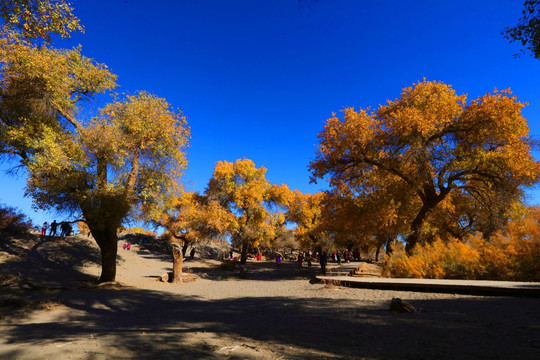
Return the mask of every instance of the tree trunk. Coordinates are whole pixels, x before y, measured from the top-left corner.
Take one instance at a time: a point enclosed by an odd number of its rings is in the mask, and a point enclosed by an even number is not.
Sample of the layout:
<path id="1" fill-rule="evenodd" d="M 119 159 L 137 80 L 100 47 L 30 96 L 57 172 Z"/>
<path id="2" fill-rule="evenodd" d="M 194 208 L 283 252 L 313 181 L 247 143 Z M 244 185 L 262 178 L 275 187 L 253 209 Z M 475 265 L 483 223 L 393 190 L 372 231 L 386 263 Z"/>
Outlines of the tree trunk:
<path id="1" fill-rule="evenodd" d="M 115 281 L 116 273 L 117 243 L 118 239 L 117 236 L 116 229 L 107 229 L 107 228 L 101 231 L 93 231 L 92 234 L 95 240 L 100 248 L 101 252 L 102 264 L 102 268 L 101 275 L 98 282 L 111 282 Z"/>
<path id="2" fill-rule="evenodd" d="M 430 202 L 425 202 L 411 225 L 411 231 L 406 239 L 406 245 L 405 249 L 408 256 L 412 255 L 413 250 L 416 246 L 419 240 L 421 231 L 423 224 L 427 217 L 430 211 L 434 209 L 437 205 L 444 197 L 440 196 L 437 200 Z"/>
<path id="3" fill-rule="evenodd" d="M 182 254 L 184 258 L 186 257 L 186 253 L 189 245 L 189 242 L 188 241 L 184 241 L 184 243 L 182 247 Z"/>
<path id="4" fill-rule="evenodd" d="M 173 243 L 172 245 L 173 261 L 173 269 L 172 282 L 175 283 L 181 282 L 182 274 L 183 258 L 184 258 L 182 246 L 181 245 L 177 243 Z"/>
<path id="5" fill-rule="evenodd" d="M 394 240 L 391 238 L 387 238 L 385 244 L 385 250 L 387 255 L 391 255 L 393 252 L 392 241 Z"/>
<path id="6" fill-rule="evenodd" d="M 248 241 L 242 240 L 241 260 L 240 262 L 241 264 L 245 264 L 247 261 L 248 243 Z"/>
<path id="7" fill-rule="evenodd" d="M 375 261 L 376 262 L 378 262 L 379 257 L 380 253 L 380 252 L 382 245 L 383 244 L 379 243 L 376 248 Z"/>

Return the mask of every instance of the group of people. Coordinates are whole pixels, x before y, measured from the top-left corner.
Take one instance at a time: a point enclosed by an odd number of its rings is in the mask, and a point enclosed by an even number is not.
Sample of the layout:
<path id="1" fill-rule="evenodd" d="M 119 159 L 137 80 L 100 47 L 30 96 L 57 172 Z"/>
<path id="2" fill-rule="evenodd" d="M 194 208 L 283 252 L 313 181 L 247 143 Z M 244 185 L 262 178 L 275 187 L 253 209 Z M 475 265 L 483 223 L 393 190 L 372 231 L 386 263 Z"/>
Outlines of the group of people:
<path id="1" fill-rule="evenodd" d="M 303 265 L 304 260 L 306 262 L 308 267 L 312 267 L 312 261 L 315 259 L 320 258 L 320 254 L 319 254 L 315 252 L 305 251 L 307 252 L 300 252 L 297 257 L 297 261 L 299 265 L 300 269 Z"/>
<path id="2" fill-rule="evenodd" d="M 57 223 L 55 219 L 50 225 L 46 222 L 44 222 L 41 228 L 41 236 L 43 237 L 47 236 L 47 230 L 49 230 L 49 232 L 48 236 L 51 237 L 57 236 L 57 233 L 60 228 L 60 235 L 58 236 L 63 237 L 68 236 L 73 234 L 73 232 L 72 225 L 68 222 L 63 222 Z"/>
<path id="3" fill-rule="evenodd" d="M 331 255 L 333 263 L 340 264 L 344 261 L 349 264 L 352 258 L 355 261 L 360 261 L 360 254 L 359 250 L 355 250 L 351 253 L 347 248 L 346 250 L 342 252 L 338 250 L 334 250 Z"/>
<path id="4" fill-rule="evenodd" d="M 299 253 L 297 257 L 297 261 L 301 269 L 303 265 L 302 265 L 305 260 L 307 263 L 308 267 L 311 267 L 312 263 L 312 259 L 317 258 L 321 267 L 322 274 L 326 276 L 326 272 L 327 260 L 328 262 L 326 251 L 322 251 L 321 253 L 310 253 L 308 250 L 306 253 L 302 252 Z"/>
<path id="5" fill-rule="evenodd" d="M 307 252 L 299 252 L 297 258 L 297 262 L 301 269 L 305 260 L 309 268 L 313 259 L 318 259 L 321 267 L 322 274 L 326 276 L 326 269 L 328 261 L 328 256 L 325 250 L 320 253 L 313 253 Z M 352 260 L 356 261 L 360 261 L 360 253 L 357 249 L 351 252 L 347 249 L 342 252 L 338 250 L 331 251 L 331 257 L 332 261 L 336 264 L 342 264 L 342 260 L 349 264 Z M 277 257 L 275 262 L 280 263 L 281 261 L 281 257 Z"/>

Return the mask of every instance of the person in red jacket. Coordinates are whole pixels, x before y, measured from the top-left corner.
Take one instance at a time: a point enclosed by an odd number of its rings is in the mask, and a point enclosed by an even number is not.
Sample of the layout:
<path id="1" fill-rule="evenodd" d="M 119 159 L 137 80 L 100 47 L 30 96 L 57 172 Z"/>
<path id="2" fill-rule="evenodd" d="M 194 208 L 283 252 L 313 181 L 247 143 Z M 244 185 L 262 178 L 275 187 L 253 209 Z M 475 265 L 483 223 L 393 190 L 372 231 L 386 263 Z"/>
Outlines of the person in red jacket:
<path id="1" fill-rule="evenodd" d="M 297 262 L 298 260 L 299 267 L 302 268 L 302 264 L 304 259 L 303 253 L 301 252 L 299 252 Z"/>

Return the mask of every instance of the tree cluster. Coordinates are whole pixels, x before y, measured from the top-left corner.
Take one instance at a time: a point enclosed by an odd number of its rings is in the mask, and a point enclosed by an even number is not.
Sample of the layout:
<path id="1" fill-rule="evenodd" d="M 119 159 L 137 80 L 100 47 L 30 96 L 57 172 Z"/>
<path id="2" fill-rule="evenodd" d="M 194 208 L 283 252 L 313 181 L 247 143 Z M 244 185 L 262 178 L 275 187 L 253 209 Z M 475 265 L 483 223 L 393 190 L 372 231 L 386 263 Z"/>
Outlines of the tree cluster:
<path id="1" fill-rule="evenodd" d="M 88 103 L 100 94 L 111 94 L 117 85 L 115 76 L 106 66 L 82 55 L 81 49 L 55 49 L 50 35 L 69 37 L 70 32 L 83 28 L 65 0 L 17 0 L 0 4 L 0 15 L 4 25 L 0 33 L 0 153 L 18 160 L 29 173 L 26 191 L 37 207 L 82 215 L 87 228 L 101 249 L 102 259 L 101 281 L 114 281 L 116 274 L 117 232 L 126 218 L 136 217 L 163 227 L 173 250 L 175 282 L 179 280 L 187 247 L 205 238 L 221 237 L 241 249 L 241 262 L 246 262 L 249 253 L 275 248 L 279 243 L 289 244 L 293 233 L 299 248 L 314 251 L 335 248 L 377 248 L 377 257 L 383 245 L 389 252 L 397 239 L 404 239 L 409 255 L 419 244 L 429 244 L 442 239 L 464 239 L 479 232 L 487 239 L 505 227 L 512 212 L 523 200 L 524 188 L 539 182 L 540 165 L 531 154 L 533 145 L 522 109 L 525 105 L 508 90 L 492 92 L 470 101 L 444 83 L 425 80 L 404 89 L 402 95 L 375 110 L 347 108 L 328 119 L 321 133 L 316 158 L 309 166 L 313 182 L 328 178 L 329 191 L 309 195 L 266 180 L 266 169 L 247 159 L 218 162 L 203 194 L 185 191 L 179 180 L 187 164 L 186 153 L 190 132 L 185 116 L 161 97 L 142 91 L 132 95 L 118 95 L 95 114 L 85 116 Z M 521 40 L 538 58 L 538 1 L 525 1 L 524 17 L 519 26 L 506 32 L 512 39 Z"/>

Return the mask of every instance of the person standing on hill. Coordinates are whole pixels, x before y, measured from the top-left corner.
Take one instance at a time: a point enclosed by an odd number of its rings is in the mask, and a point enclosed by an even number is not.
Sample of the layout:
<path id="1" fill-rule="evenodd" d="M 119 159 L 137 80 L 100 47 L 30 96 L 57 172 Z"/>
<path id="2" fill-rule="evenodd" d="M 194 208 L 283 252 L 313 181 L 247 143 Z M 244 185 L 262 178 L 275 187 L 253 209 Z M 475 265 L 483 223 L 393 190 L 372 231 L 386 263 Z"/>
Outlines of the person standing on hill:
<path id="1" fill-rule="evenodd" d="M 60 223 L 61 232 L 60 236 L 63 238 L 67 236 L 70 236 L 72 231 L 72 227 L 70 223 L 65 221 Z"/>
<path id="2" fill-rule="evenodd" d="M 47 222 L 44 222 L 41 229 L 41 235 L 42 237 L 46 236 L 46 233 L 49 226 Z"/>
<path id="3" fill-rule="evenodd" d="M 52 220 L 54 221 L 50 224 L 50 228 L 49 235 L 50 237 L 55 236 L 56 236 L 57 229 L 58 223 L 57 224 L 56 220 Z"/>

